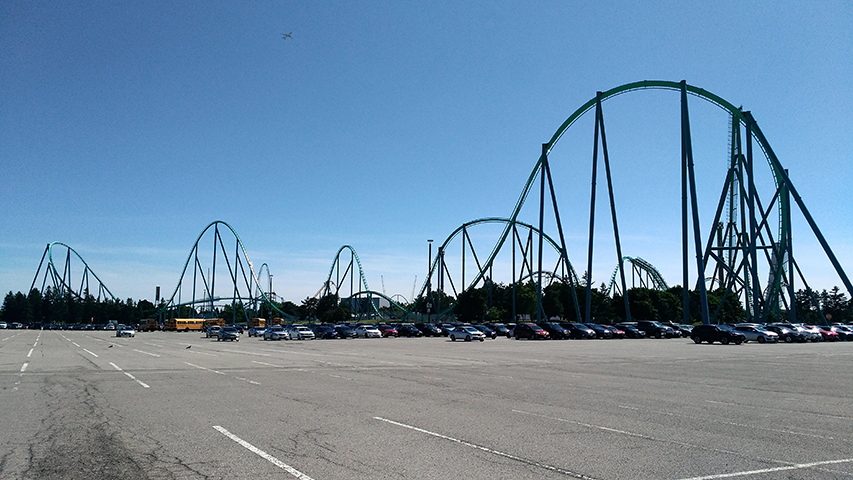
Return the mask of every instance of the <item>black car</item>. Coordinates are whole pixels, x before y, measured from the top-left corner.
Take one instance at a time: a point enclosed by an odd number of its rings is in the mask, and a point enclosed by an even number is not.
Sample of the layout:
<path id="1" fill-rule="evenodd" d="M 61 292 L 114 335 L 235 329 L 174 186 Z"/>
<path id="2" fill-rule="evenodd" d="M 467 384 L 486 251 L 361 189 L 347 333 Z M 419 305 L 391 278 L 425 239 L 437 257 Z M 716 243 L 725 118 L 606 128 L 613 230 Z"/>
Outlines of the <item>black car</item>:
<path id="1" fill-rule="evenodd" d="M 550 339 L 550 334 L 545 330 L 533 323 L 518 323 L 513 330 L 513 335 L 516 340 L 523 338 L 531 339 L 541 339 L 545 340 Z"/>
<path id="2" fill-rule="evenodd" d="M 626 324 L 617 324 L 618 328 L 625 332 L 627 338 L 631 338 L 635 339 L 646 338 L 646 333 L 636 328 L 636 326 L 631 324 Z"/>
<path id="3" fill-rule="evenodd" d="M 336 339 L 341 338 L 339 334 L 335 328 L 330 325 L 315 325 L 310 329 L 315 333 L 315 338 L 320 339 Z"/>
<path id="4" fill-rule="evenodd" d="M 424 335 L 423 332 L 416 327 L 412 324 L 401 324 L 396 327 L 399 337 L 420 337 Z"/>
<path id="5" fill-rule="evenodd" d="M 542 322 L 537 325 L 549 333 L 551 339 L 567 339 L 571 338 L 571 332 L 558 323 L 556 322 Z"/>
<path id="6" fill-rule="evenodd" d="M 443 335 L 442 329 L 434 324 L 430 323 L 417 323 L 413 325 L 422 332 L 424 336 L 431 337 L 438 337 Z"/>
<path id="7" fill-rule="evenodd" d="M 349 338 L 355 338 L 357 335 L 353 329 L 346 325 L 341 324 L 334 327 L 340 338 L 346 339 Z"/>
<path id="8" fill-rule="evenodd" d="M 596 338 L 595 331 L 591 329 L 585 325 L 578 323 L 561 323 L 560 325 L 570 333 L 570 338 L 575 339 L 592 339 Z"/>
<path id="9" fill-rule="evenodd" d="M 497 332 L 489 327 L 483 324 L 476 324 L 472 326 L 483 333 L 484 333 L 487 338 L 496 339 L 497 335 Z"/>
<path id="10" fill-rule="evenodd" d="M 691 337 L 696 344 L 704 342 L 713 343 L 718 341 L 722 344 L 734 343 L 738 345 L 742 343 L 746 340 L 745 336 L 727 325 L 720 325 L 705 324 L 695 326 L 692 330 Z"/>
<path id="11" fill-rule="evenodd" d="M 496 335 L 506 336 L 509 330 L 505 324 L 501 323 L 487 323 L 483 324 L 498 334 Z"/>
<path id="12" fill-rule="evenodd" d="M 647 337 L 662 338 L 666 337 L 671 338 L 676 335 L 674 329 L 665 326 L 659 322 L 655 321 L 647 321 L 641 320 L 636 323 L 636 328 L 644 332 Z"/>
<path id="13" fill-rule="evenodd" d="M 764 326 L 764 328 L 770 331 L 774 332 L 778 334 L 781 341 L 783 341 L 787 343 L 791 343 L 795 342 L 802 343 L 807 341 L 806 336 L 796 331 L 780 325 L 769 324 Z"/>
<path id="14" fill-rule="evenodd" d="M 612 339 L 613 335 L 612 331 L 601 325 L 593 323 L 586 323 L 582 324 L 593 330 L 596 334 L 596 338 L 603 339 Z"/>

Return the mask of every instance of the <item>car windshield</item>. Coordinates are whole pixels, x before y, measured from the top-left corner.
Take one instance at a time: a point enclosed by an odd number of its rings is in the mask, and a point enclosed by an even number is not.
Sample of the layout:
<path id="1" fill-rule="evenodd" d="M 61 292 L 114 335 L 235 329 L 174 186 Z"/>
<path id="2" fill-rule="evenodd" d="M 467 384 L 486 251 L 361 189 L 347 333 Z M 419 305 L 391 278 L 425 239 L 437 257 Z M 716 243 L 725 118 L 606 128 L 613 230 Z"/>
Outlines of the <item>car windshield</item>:
<path id="1" fill-rule="evenodd" d="M 721 324 L 718 326 L 720 330 L 729 331 L 734 331 L 734 328 L 729 325 L 725 325 Z"/>

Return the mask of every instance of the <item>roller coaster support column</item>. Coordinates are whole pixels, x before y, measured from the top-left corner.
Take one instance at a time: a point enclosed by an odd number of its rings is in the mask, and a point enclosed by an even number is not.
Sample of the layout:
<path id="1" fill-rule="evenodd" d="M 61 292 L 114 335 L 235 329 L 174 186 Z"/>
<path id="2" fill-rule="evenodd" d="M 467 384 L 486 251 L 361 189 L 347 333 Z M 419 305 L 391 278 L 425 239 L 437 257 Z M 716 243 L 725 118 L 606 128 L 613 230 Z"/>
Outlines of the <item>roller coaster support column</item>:
<path id="1" fill-rule="evenodd" d="M 749 239 L 748 243 L 749 253 L 749 275 L 751 287 L 752 305 L 751 312 L 748 307 L 748 315 L 751 322 L 758 322 L 761 317 L 760 310 L 760 293 L 759 280 L 757 270 L 757 251 L 756 247 L 757 239 L 757 229 L 755 215 L 755 196 L 754 167 L 752 141 L 752 125 L 748 124 L 746 126 L 747 155 L 746 162 L 748 181 L 748 207 L 750 219 L 749 224 Z"/>
<path id="2" fill-rule="evenodd" d="M 849 294 L 853 297 L 853 286 L 821 232 L 791 181 L 763 134 L 750 112 L 744 112 L 745 122 L 757 139 L 761 145 L 765 147 L 767 155 L 775 171 L 779 173 L 789 192 L 793 197 L 816 237 L 823 248 L 833 266 L 847 289 Z"/>
<path id="3" fill-rule="evenodd" d="M 619 267 L 621 284 L 626 315 L 626 321 L 632 321 L 630 310 L 629 296 L 626 283 L 623 265 L 623 257 L 621 248 L 613 189 L 612 184 L 612 179 L 607 146 L 605 128 L 603 117 L 603 112 L 600 106 L 600 95 L 597 101 L 597 120 L 600 124 L 601 141 L 607 182 L 612 221 L 613 225 L 617 258 Z"/>
<path id="4" fill-rule="evenodd" d="M 689 116 L 687 98 L 686 81 L 681 80 L 682 144 L 682 188 L 684 189 L 685 172 L 689 178 L 694 240 L 697 266 L 697 285 L 699 289 L 702 320 L 703 324 L 709 324 L 709 315 L 704 270 L 704 256 L 702 252 L 698 208 L 693 161 L 692 143 L 690 131 Z M 684 262 L 685 283 L 683 287 L 685 303 L 682 307 L 686 310 L 685 318 L 689 318 L 689 299 L 687 275 L 687 221 L 686 198 L 682 198 L 682 215 Z"/>
<path id="5" fill-rule="evenodd" d="M 539 251 L 538 268 L 537 303 L 537 323 L 541 323 L 542 319 L 542 272 L 543 236 L 545 184 L 545 179 L 548 167 L 547 144 L 542 144 L 542 166 L 540 170 L 541 181 L 540 186 L 540 201 L 539 224 L 539 240 L 538 245 Z"/>
<path id="6" fill-rule="evenodd" d="M 591 179 L 591 190 L 590 213 L 588 248 L 588 258 L 585 283 L 586 292 L 585 305 L 585 314 L 582 322 L 591 322 L 591 299 L 592 277 L 593 243 L 594 235 L 595 201 L 596 194 L 597 174 L 598 140 L 599 136 L 599 123 L 598 119 L 601 112 L 601 92 L 597 92 L 596 105 L 596 118 L 594 128 L 594 140 L 593 161 Z"/>
<path id="7" fill-rule="evenodd" d="M 543 162 L 543 167 L 547 177 L 557 226 L 560 238 L 560 252 L 565 268 L 571 271 L 566 245 L 565 238 L 560 217 L 559 210 L 549 164 L 548 162 Z M 569 284 L 572 296 L 576 318 L 581 319 L 580 310 L 575 284 L 569 272 Z M 542 157 L 547 159 L 547 154 L 550 148 L 551 143 L 543 144 L 543 152 Z M 544 233 L 541 229 L 543 225 L 540 225 L 540 239 Z M 542 254 L 541 245 L 540 247 L 540 259 Z M 541 271 L 541 262 L 540 264 L 540 273 Z"/>

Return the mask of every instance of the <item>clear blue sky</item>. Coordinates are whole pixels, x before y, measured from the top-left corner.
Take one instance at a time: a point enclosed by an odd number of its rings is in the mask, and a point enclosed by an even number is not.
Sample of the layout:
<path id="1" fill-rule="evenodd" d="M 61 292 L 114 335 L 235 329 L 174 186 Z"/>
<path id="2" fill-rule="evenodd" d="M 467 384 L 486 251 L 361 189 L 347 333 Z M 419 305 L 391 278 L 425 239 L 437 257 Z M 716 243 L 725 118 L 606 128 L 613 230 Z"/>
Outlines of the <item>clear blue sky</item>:
<path id="1" fill-rule="evenodd" d="M 850 189 L 853 134 L 853 5 L 848 1 L 787 2 L 681 1 L 637 2 L 307 2 L 285 1 L 255 2 L 39 2 L 6 0 L 0 9 L 0 292 L 28 290 L 47 242 L 60 241 L 75 247 L 116 296 L 153 299 L 155 285 L 172 290 L 195 239 L 210 222 L 223 219 L 238 231 L 254 264 L 269 263 L 278 294 L 297 303 L 321 288 L 338 247 L 348 243 L 358 251 L 372 289 L 410 296 L 414 278 L 424 281 L 428 237 L 441 241 L 461 223 L 481 217 L 509 215 L 544 143 L 573 111 L 599 91 L 642 79 L 686 80 L 752 112 L 842 262 L 852 270 Z M 614 167 L 626 255 L 641 256 L 658 265 L 671 284 L 680 284 L 677 219 L 656 215 L 661 205 L 677 214 L 677 200 L 659 182 L 678 182 L 677 93 L 638 92 L 607 102 L 605 109 Z M 589 189 L 588 166 L 592 144 L 591 119 L 560 141 L 552 159 L 575 265 L 584 266 Z M 706 131 L 697 99 L 696 143 L 709 153 L 696 153 L 707 204 L 715 204 L 724 173 L 726 154 L 725 119 L 708 110 Z M 841 284 L 817 250 L 810 232 L 800 228 L 794 250 L 818 289 Z M 608 281 L 616 257 L 597 260 L 593 281 Z M 602 242 L 609 239 L 607 207 L 600 203 Z M 584 167 L 574 167 L 568 151 L 579 151 Z M 536 223 L 535 210 L 525 207 L 524 221 Z"/>

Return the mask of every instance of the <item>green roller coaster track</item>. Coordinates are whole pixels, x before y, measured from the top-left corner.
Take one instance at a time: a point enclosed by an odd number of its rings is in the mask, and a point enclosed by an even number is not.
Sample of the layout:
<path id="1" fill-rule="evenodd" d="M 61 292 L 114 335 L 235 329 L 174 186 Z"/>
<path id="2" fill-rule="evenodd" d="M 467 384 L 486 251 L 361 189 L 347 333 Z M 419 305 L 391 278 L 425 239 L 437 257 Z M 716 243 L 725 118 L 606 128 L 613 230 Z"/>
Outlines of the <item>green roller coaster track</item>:
<path id="1" fill-rule="evenodd" d="M 707 101 L 729 113 L 732 117 L 733 124 L 746 128 L 748 140 L 754 139 L 764 153 L 770 165 L 777 187 L 782 186 L 784 194 L 780 200 L 781 220 L 779 244 L 785 246 L 790 252 L 790 206 L 787 195 L 792 196 L 812 231 L 849 293 L 853 296 L 853 286 L 844 271 L 786 172 L 750 112 L 744 111 L 718 96 L 703 89 L 681 82 L 647 80 L 627 84 L 599 93 L 571 114 L 560 126 L 547 143 L 543 144 L 542 153 L 525 183 L 508 222 L 490 254 L 483 263 L 483 267 L 470 284 L 475 285 L 482 280 L 509 236 L 511 226 L 517 219 L 538 175 L 543 174 L 542 170 L 548 155 L 561 137 L 581 116 L 606 100 L 625 93 L 639 90 L 656 89 L 682 91 L 682 117 L 686 116 L 686 95 L 691 95 Z M 755 267 L 755 231 L 757 227 L 753 222 L 751 226 L 753 232 L 750 246 L 752 284 L 759 285 Z M 706 265 L 711 249 L 709 236 L 709 246 L 704 251 L 702 259 Z M 777 284 L 770 287 L 778 290 L 782 276 L 780 271 L 774 278 Z M 752 295 L 752 304 L 759 305 L 759 294 L 756 290 Z M 748 142 L 747 147 L 751 171 L 751 142 Z M 704 280 L 701 271 L 697 283 L 704 287 Z M 704 307 L 703 322 L 708 322 L 707 307 Z M 687 123 L 687 144 L 689 149 L 689 123 Z M 782 262 L 778 262 L 777 268 L 781 268 Z M 703 289 L 703 305 L 706 302 Z M 736 175 L 730 171 L 730 178 Z M 793 270 L 788 275 L 793 278 Z M 750 182 L 750 195 L 753 186 Z M 692 151 L 686 154 L 692 157 Z M 688 266 L 685 261 L 685 273 Z M 685 292 L 689 285 L 684 285 Z M 750 221 L 754 222 L 754 214 Z"/>
<path id="2" fill-rule="evenodd" d="M 68 292 L 81 300 L 89 293 L 88 282 L 90 274 L 98 283 L 98 299 L 103 294 L 108 295 L 111 300 L 116 301 L 115 297 L 104 284 L 89 266 L 78 252 L 68 245 L 61 242 L 50 242 L 46 247 L 35 276 L 31 285 L 30 290 L 34 289 L 46 257 L 48 259 L 48 263 L 46 267 L 44 276 L 41 287 L 41 291 L 44 291 L 49 276 L 51 280 L 53 288 L 58 290 L 63 293 Z M 79 291 L 75 291 L 69 283 L 72 275 L 71 268 L 71 254 L 72 252 L 83 265 L 84 269 L 81 275 L 81 282 Z M 54 258 L 54 247 L 59 246 L 66 248 L 65 257 L 65 263 L 62 269 L 62 274 L 57 270 Z"/>

